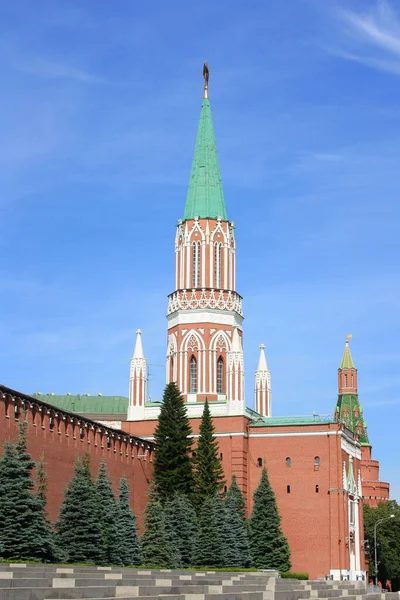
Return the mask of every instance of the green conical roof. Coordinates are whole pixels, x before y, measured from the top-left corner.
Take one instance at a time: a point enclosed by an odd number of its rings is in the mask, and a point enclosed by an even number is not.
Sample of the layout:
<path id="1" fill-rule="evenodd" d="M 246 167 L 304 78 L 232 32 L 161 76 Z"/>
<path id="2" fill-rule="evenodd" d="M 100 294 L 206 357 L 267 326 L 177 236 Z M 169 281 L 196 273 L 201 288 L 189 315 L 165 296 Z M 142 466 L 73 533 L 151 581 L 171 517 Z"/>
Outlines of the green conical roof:
<path id="1" fill-rule="evenodd" d="M 196 216 L 203 218 L 215 218 L 220 217 L 224 220 L 227 220 L 226 212 L 216 146 L 209 98 L 203 98 L 195 149 L 184 215 L 184 220 L 192 219 Z"/>
<path id="2" fill-rule="evenodd" d="M 338 397 L 335 413 L 335 417 L 346 424 L 347 427 L 353 432 L 359 435 L 361 444 L 364 445 L 369 445 L 369 443 L 366 424 L 363 418 L 363 413 L 359 401 L 358 394 L 356 393 L 346 394 L 348 393 L 341 393 Z M 347 335 L 345 347 L 339 369 L 355 369 L 349 346 L 349 339 L 352 335 Z"/>
<path id="3" fill-rule="evenodd" d="M 355 368 L 351 354 L 349 345 L 348 340 L 347 338 L 344 351 L 340 365 L 339 369 L 353 369 Z"/>

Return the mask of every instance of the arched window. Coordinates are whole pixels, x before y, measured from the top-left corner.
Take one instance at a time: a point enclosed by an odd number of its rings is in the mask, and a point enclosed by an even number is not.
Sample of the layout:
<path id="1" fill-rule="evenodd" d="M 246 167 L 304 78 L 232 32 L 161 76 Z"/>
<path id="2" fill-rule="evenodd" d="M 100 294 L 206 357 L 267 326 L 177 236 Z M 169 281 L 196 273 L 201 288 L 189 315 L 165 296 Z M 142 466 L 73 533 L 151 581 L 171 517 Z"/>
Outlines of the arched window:
<path id="1" fill-rule="evenodd" d="M 195 357 L 196 356 L 192 356 L 190 360 L 190 393 L 196 393 L 197 391 L 197 361 Z"/>
<path id="2" fill-rule="evenodd" d="M 259 467 L 262 467 L 262 458 L 259 457 L 257 460 L 257 463 Z"/>
<path id="3" fill-rule="evenodd" d="M 291 467 L 291 458 L 289 457 L 286 458 L 286 463 L 287 467 Z"/>
<path id="4" fill-rule="evenodd" d="M 319 493 L 319 487 L 318 483 L 315 487 L 315 492 L 318 493 Z"/>
<path id="5" fill-rule="evenodd" d="M 290 494 L 291 493 L 291 489 L 290 485 L 287 485 L 287 493 Z"/>
<path id="6" fill-rule="evenodd" d="M 315 456 L 314 462 L 314 466 L 320 467 L 318 466 L 320 466 L 320 458 L 319 456 Z"/>
<path id="7" fill-rule="evenodd" d="M 224 362 L 222 357 L 220 356 L 217 361 L 217 393 L 221 395 L 224 391 Z"/>
<path id="8" fill-rule="evenodd" d="M 214 286 L 215 288 L 219 288 L 221 284 L 221 245 L 220 243 L 216 243 L 214 250 Z"/>
<path id="9" fill-rule="evenodd" d="M 174 359 L 172 355 L 170 358 L 170 382 L 174 381 Z"/>
<path id="10" fill-rule="evenodd" d="M 201 246 L 200 241 L 196 242 L 193 242 L 192 268 L 192 287 L 198 287 L 200 284 L 200 252 Z"/>
<path id="11" fill-rule="evenodd" d="M 352 373 L 351 378 L 351 387 L 354 387 L 354 376 Z"/>
<path id="12" fill-rule="evenodd" d="M 348 386 L 348 377 L 346 373 L 344 376 L 344 387 L 347 388 Z"/>

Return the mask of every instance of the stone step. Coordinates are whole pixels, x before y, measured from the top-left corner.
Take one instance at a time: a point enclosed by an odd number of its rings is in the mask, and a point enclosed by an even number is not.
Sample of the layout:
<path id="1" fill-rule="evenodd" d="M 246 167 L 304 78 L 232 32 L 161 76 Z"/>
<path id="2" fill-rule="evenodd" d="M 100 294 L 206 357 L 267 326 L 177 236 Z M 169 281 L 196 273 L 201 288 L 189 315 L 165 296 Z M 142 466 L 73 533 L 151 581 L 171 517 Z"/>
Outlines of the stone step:
<path id="1" fill-rule="evenodd" d="M 275 589 L 274 596 L 275 600 L 297 600 L 301 598 L 306 598 L 306 599 L 310 598 L 310 592 L 306 590 L 283 590 Z"/>
<path id="2" fill-rule="evenodd" d="M 339 597 L 343 596 L 343 590 L 339 589 L 320 589 L 316 590 L 311 590 L 310 593 L 311 598 L 314 598 L 318 596 L 318 598 L 330 598 Z"/>
<path id="3" fill-rule="evenodd" d="M 216 590 L 228 593 L 233 591 L 236 593 L 247 591 L 263 591 L 267 588 L 264 583 L 258 583 L 253 580 L 248 582 L 240 581 L 226 583 L 218 579 L 218 582 L 201 579 L 194 581 L 164 579 L 152 580 L 129 579 L 118 575 L 109 576 L 105 575 L 102 579 L 90 577 L 86 575 L 77 578 L 70 574 L 56 577 L 33 577 L 6 579 L 0 579 L 0 589 L 9 588 L 76 587 L 117 586 L 126 585 L 139 587 L 140 590 L 153 590 L 155 594 L 163 592 L 157 590 L 163 590 L 172 589 L 172 593 L 202 593 L 204 590 L 209 591 Z M 148 591 L 142 595 L 151 595 Z"/>

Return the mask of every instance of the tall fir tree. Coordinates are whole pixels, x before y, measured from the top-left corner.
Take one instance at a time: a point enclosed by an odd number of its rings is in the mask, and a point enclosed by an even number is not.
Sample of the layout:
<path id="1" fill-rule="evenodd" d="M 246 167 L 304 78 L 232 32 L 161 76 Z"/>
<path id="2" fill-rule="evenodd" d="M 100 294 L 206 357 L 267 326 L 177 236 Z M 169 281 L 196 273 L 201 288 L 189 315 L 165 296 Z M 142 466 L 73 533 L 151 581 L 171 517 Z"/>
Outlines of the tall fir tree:
<path id="1" fill-rule="evenodd" d="M 102 527 L 105 552 L 105 561 L 111 565 L 123 565 L 119 551 L 117 521 L 117 507 L 111 481 L 107 473 L 106 465 L 103 461 L 100 466 L 95 485 L 98 499 L 99 517 Z"/>
<path id="2" fill-rule="evenodd" d="M 154 480 L 162 502 L 171 497 L 177 492 L 191 496 L 193 492 L 193 477 L 190 453 L 192 443 L 191 436 L 192 432 L 183 398 L 176 385 L 173 381 L 167 385 L 164 391 L 163 401 L 154 437 L 156 445 L 154 464 Z"/>
<path id="3" fill-rule="evenodd" d="M 142 562 L 141 551 L 137 533 L 136 518 L 130 506 L 129 497 L 129 486 L 125 476 L 120 480 L 119 491 L 119 495 L 117 505 L 117 532 L 118 554 L 123 565 L 126 566 L 135 565 L 139 566 Z"/>
<path id="4" fill-rule="evenodd" d="M 45 468 L 44 455 L 42 454 L 39 461 L 36 466 L 37 495 L 43 506 L 45 508 L 47 504 L 47 489 L 48 481 L 47 474 Z"/>
<path id="5" fill-rule="evenodd" d="M 32 471 L 35 465 L 27 451 L 25 428 L 22 427 L 18 444 L 6 443 L 0 462 L 0 540 L 1 554 L 2 558 L 25 559 L 34 559 L 46 562 L 58 559 L 53 533 L 46 518 L 44 505 L 41 499 L 33 491 Z"/>
<path id="6" fill-rule="evenodd" d="M 218 442 L 213 434 L 215 430 L 210 411 L 208 400 L 206 399 L 204 406 L 197 448 L 193 461 L 194 468 L 195 492 L 194 501 L 197 507 L 202 505 L 205 499 L 209 497 L 214 497 L 215 494 L 221 491 L 225 483 L 223 470 L 219 453 L 219 449 Z"/>
<path id="7" fill-rule="evenodd" d="M 290 559 L 290 551 L 288 542 L 281 529 L 281 521 L 277 506 L 275 495 L 270 485 L 265 466 L 262 471 L 261 481 L 253 496 L 253 509 L 250 521 L 250 552 L 254 565 L 258 568 L 263 568 L 276 569 L 280 571 L 289 571 L 291 566 Z"/>
<path id="8" fill-rule="evenodd" d="M 229 536 L 226 537 L 232 541 L 226 545 L 226 564 L 230 567 L 251 567 L 252 563 L 249 544 L 248 529 L 246 523 L 238 510 L 237 499 L 233 494 L 228 494 L 225 502 L 226 510 L 226 530 L 229 531 Z"/>
<path id="9" fill-rule="evenodd" d="M 177 494 L 171 499 L 167 500 L 164 509 L 164 514 L 167 531 L 174 547 L 177 549 L 180 559 L 180 566 L 187 567 L 191 564 L 191 559 L 193 548 L 194 537 L 196 532 L 196 513 L 192 505 L 187 497 L 181 494 Z"/>
<path id="10" fill-rule="evenodd" d="M 145 512 L 145 530 L 140 539 L 142 553 L 143 563 L 148 566 L 157 566 L 169 568 L 173 568 L 179 559 L 171 546 L 169 535 L 166 528 L 163 506 L 161 503 L 160 498 L 153 483 L 150 488 L 149 499 Z"/>
<path id="11" fill-rule="evenodd" d="M 96 487 L 91 477 L 89 456 L 85 455 L 83 459 L 79 458 L 75 463 L 74 474 L 64 493 L 64 498 L 56 528 L 58 532 L 57 538 L 59 545 L 66 554 L 68 562 L 86 562 L 98 564 L 104 564 L 106 560 L 106 555 Z"/>
<path id="12" fill-rule="evenodd" d="M 218 492 L 213 495 L 213 509 L 218 529 L 221 546 L 220 556 L 219 559 L 221 564 L 218 566 L 225 567 L 230 566 L 228 559 L 228 547 L 236 544 L 235 541 L 232 530 L 227 528 L 227 516 L 225 502 L 221 495 Z"/>
<path id="13" fill-rule="evenodd" d="M 231 485 L 228 490 L 226 497 L 227 501 L 232 502 L 236 507 L 238 514 L 244 522 L 246 518 L 246 507 L 244 498 L 242 492 L 237 483 L 236 476 L 237 475 L 233 474 L 232 479 Z"/>
<path id="14" fill-rule="evenodd" d="M 224 567 L 225 562 L 224 547 L 223 539 L 221 539 L 219 524 L 219 519 L 215 509 L 215 498 L 209 497 L 204 502 L 200 510 L 198 520 L 197 527 L 192 556 L 192 565 L 199 567 L 203 566 L 212 567 Z"/>

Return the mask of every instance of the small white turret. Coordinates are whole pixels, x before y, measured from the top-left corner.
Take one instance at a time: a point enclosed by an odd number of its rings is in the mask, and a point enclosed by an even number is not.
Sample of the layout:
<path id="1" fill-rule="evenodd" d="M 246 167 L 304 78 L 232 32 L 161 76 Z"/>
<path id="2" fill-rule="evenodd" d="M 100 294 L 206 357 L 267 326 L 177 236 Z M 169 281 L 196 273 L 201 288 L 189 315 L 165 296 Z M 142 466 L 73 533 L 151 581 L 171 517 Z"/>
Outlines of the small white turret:
<path id="1" fill-rule="evenodd" d="M 244 381 L 244 360 L 242 342 L 238 332 L 238 326 L 234 324 L 233 330 L 231 350 L 228 353 L 227 359 L 228 361 L 228 415 L 239 415 L 244 414 L 245 408 Z"/>
<path id="2" fill-rule="evenodd" d="M 255 410 L 260 414 L 267 417 L 271 416 L 271 377 L 268 368 L 264 349 L 265 349 L 264 344 L 260 344 L 260 354 L 258 363 L 258 367 L 255 373 Z"/>
<path id="3" fill-rule="evenodd" d="M 141 336 L 142 332 L 139 328 L 136 332 L 136 341 L 133 356 L 130 362 L 130 375 L 129 398 L 129 402 L 127 420 L 136 421 L 144 419 L 145 413 L 145 403 L 147 400 L 147 361 L 144 356 Z"/>

